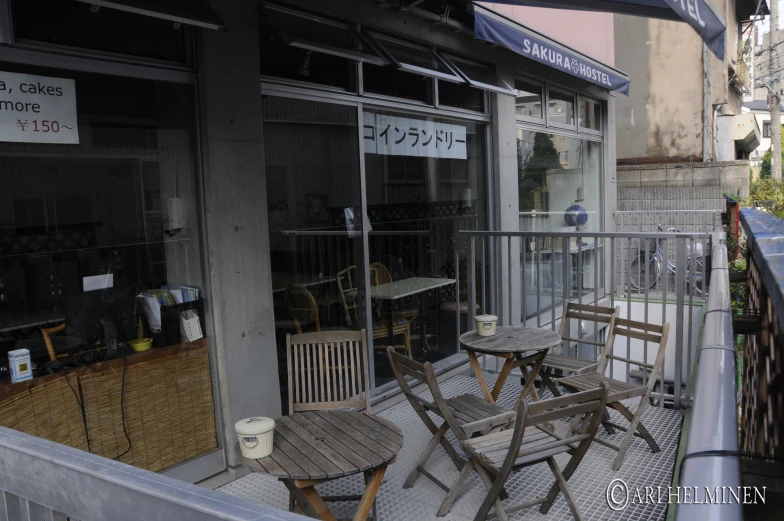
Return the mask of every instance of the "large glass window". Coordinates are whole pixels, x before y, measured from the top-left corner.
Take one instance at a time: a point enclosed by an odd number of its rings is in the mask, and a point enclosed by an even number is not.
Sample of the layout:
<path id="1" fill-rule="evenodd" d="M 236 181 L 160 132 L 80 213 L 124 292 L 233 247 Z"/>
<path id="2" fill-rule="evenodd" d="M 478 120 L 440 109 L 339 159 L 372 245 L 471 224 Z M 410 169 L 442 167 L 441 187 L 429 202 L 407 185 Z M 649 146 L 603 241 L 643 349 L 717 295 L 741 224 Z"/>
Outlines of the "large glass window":
<path id="1" fill-rule="evenodd" d="M 33 380 L 10 384 L 7 362 L 0 360 L 0 392 L 5 399 L 23 392 L 25 400 L 0 401 L 0 423 L 108 457 L 157 472 L 217 449 L 209 367 L 208 302 L 202 268 L 201 228 L 194 128 L 194 89 L 190 86 L 5 65 L 2 72 L 5 85 L 14 90 L 33 83 L 63 94 L 60 101 L 41 101 L 60 104 L 63 119 L 21 114 L 17 142 L 0 142 L 0 357 L 13 350 L 28 350 Z M 61 391 L 61 405 L 33 402 L 48 396 L 28 389 L 48 386 Z M 50 413 L 61 415 L 67 432 L 49 433 L 37 429 L 51 419 Z M 31 420 L 16 424 L 14 418 L 26 416 Z M 57 141 L 67 131 L 67 145 Z M 75 125 L 66 114 L 75 111 Z M 70 96 L 75 89 L 75 109 Z M 6 126 L 3 137 L 12 137 Z M 136 399 L 156 395 L 155 400 Z"/>
<path id="2" fill-rule="evenodd" d="M 365 112 L 363 126 L 368 213 L 372 228 L 369 232 L 371 283 L 380 287 L 377 291 L 371 288 L 374 333 L 377 346 L 391 344 L 402 350 L 410 350 L 413 357 L 420 360 L 436 361 L 458 352 L 456 329 L 467 330 L 468 305 L 477 306 L 477 299 L 468 296 L 465 264 L 467 244 L 456 232 L 465 229 L 487 229 L 485 125 L 467 122 L 374 110 Z M 393 378 L 385 356 L 375 356 L 377 386 Z M 410 341 L 406 342 L 396 332 L 410 330 Z M 393 329 L 393 341 L 389 341 L 389 329 Z M 461 266 L 455 268 L 456 252 Z M 459 295 L 456 280 L 460 276 Z"/>
<path id="3" fill-rule="evenodd" d="M 263 99 L 264 138 L 273 294 L 280 365 L 282 403 L 287 404 L 285 333 L 301 333 L 334 329 L 366 329 L 366 265 L 363 254 L 360 179 L 359 133 L 356 107 L 270 96 Z"/>
<path id="4" fill-rule="evenodd" d="M 517 139 L 520 227 L 522 231 L 546 232 L 551 231 L 594 232 L 603 230 L 602 183 L 602 142 L 543 131 L 517 129 Z M 527 309 L 536 310 L 536 298 L 544 299 L 544 306 L 549 305 L 547 299 L 552 299 L 552 304 L 557 305 L 564 294 L 576 296 L 579 266 L 583 272 L 582 285 L 584 292 L 592 292 L 594 287 L 601 287 L 601 269 L 595 270 L 592 263 L 602 263 L 602 256 L 593 248 L 602 246 L 600 242 L 571 240 L 565 245 L 560 239 L 531 241 L 525 246 L 526 266 L 526 287 Z M 594 274 L 598 271 L 599 279 L 594 281 Z"/>
<path id="5" fill-rule="evenodd" d="M 548 124 L 566 127 L 571 127 L 575 126 L 575 96 L 572 94 L 550 89 L 548 93 Z"/>

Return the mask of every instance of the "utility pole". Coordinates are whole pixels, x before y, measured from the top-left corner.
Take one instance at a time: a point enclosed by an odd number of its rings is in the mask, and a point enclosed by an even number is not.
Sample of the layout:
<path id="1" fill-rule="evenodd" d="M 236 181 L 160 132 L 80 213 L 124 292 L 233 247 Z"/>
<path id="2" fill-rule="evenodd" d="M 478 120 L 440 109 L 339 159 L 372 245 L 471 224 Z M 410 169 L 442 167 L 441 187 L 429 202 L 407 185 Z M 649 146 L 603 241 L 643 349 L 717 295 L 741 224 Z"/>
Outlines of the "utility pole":
<path id="1" fill-rule="evenodd" d="M 771 0 L 770 5 L 770 47 L 769 56 L 771 76 L 770 81 L 769 109 L 771 114 L 771 177 L 779 180 L 782 176 L 781 125 L 781 116 L 780 112 L 781 98 L 781 90 L 779 56 L 779 25 L 778 0 Z"/>

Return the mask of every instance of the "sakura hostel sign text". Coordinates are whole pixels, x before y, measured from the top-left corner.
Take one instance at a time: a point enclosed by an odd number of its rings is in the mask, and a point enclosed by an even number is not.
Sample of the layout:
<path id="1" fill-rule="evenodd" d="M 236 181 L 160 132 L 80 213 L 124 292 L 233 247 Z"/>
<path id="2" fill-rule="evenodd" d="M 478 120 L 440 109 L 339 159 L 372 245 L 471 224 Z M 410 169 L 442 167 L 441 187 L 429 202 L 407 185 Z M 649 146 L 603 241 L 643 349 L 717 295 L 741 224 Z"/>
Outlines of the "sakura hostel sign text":
<path id="1" fill-rule="evenodd" d="M 79 144 L 75 88 L 75 80 L 4 72 L 0 72 L 0 141 L 13 142 L 72 144 Z"/>

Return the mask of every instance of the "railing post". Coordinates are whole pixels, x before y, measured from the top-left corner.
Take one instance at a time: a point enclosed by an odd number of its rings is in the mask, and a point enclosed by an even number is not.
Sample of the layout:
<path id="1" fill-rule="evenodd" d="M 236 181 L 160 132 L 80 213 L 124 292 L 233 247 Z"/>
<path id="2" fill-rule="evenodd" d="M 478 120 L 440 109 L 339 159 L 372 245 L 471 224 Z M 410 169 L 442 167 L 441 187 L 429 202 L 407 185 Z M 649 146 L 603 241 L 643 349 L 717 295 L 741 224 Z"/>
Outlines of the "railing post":
<path id="1" fill-rule="evenodd" d="M 686 238 L 678 238 L 676 241 L 676 278 L 675 282 L 676 286 L 676 301 L 675 354 L 675 362 L 673 398 L 675 410 L 680 409 L 683 363 L 683 338 L 684 316 L 684 295 L 686 283 L 685 273 L 686 265 Z"/>

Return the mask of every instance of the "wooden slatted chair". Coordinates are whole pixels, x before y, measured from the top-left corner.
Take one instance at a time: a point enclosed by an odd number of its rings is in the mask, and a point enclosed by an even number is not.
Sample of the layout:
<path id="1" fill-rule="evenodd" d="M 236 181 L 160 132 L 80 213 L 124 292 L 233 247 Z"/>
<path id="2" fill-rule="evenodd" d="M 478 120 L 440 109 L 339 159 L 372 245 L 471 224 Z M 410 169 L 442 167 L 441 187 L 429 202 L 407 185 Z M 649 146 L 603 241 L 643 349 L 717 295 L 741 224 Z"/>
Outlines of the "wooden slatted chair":
<path id="1" fill-rule="evenodd" d="M 316 332 L 294 335 L 288 334 L 286 338 L 286 349 L 288 377 L 289 413 L 334 409 L 350 409 L 363 408 L 365 413 L 371 414 L 369 368 L 365 330 L 357 331 L 344 330 Z M 323 501 L 358 501 L 362 499 L 362 494 L 344 496 L 322 496 Z M 372 521 L 378 520 L 375 499 L 372 509 Z M 294 511 L 294 498 L 290 496 L 289 510 Z M 365 480 L 369 480 L 370 470 L 365 475 Z"/>
<path id="2" fill-rule="evenodd" d="M 564 497 L 575 519 L 579 521 L 584 519 L 568 485 L 568 481 L 576 470 L 595 437 L 606 405 L 609 387 L 608 383 L 600 382 L 597 388 L 574 394 L 532 403 L 522 402 L 514 422 L 514 428 L 461 440 L 461 444 L 473 463 L 488 492 L 473 521 L 484 521 L 492 508 L 500 521 L 507 521 L 507 515 L 540 504 L 539 513 L 547 514 L 560 492 Z M 512 506 L 503 506 L 502 501 L 503 486 L 511 473 L 541 463 L 547 463 L 556 481 L 544 497 Z M 584 431 L 565 437 L 561 437 L 542 427 L 542 424 L 571 416 L 587 417 Z M 508 422 L 508 416 L 503 415 L 487 419 L 480 425 L 482 429 L 503 425 Z M 567 452 L 572 456 L 562 471 L 553 456 Z M 474 429 L 464 428 L 468 435 Z"/>
<path id="3" fill-rule="evenodd" d="M 608 324 L 608 333 L 605 340 L 610 340 L 610 333 L 615 318 L 620 315 L 620 305 L 614 309 L 609 307 L 577 304 L 564 299 L 563 312 L 559 333 L 564 343 L 556 350 L 552 350 L 546 356 L 540 370 L 539 375 L 544 383 L 556 397 L 562 394 L 553 381 L 556 376 L 555 371 L 579 374 L 592 371 L 597 367 L 598 362 L 581 359 L 563 354 L 565 349 L 571 342 L 597 346 L 605 348 L 607 342 L 599 342 L 586 339 L 567 337 L 567 330 L 570 319 L 594 322 L 598 324 Z"/>
<path id="4" fill-rule="evenodd" d="M 390 346 L 387 352 L 393 372 L 404 394 L 418 415 L 433 435 L 404 482 L 404 488 L 411 488 L 422 474 L 448 493 L 436 514 L 440 517 L 446 515 L 450 510 L 453 502 L 473 469 L 473 465 L 461 457 L 445 437 L 450 428 L 459 440 L 467 440 L 466 427 L 473 433 L 481 429 L 476 428 L 487 418 L 497 418 L 499 428 L 504 427 L 499 418 L 507 417 L 510 422 L 516 414 L 472 394 L 465 394 L 448 399 L 444 398 L 438 385 L 432 365 L 428 362 L 423 364 L 400 355 Z M 458 478 L 451 486 L 444 483 L 425 468 L 426 463 L 440 444 L 460 471 Z M 433 396 L 433 401 L 429 401 L 414 393 L 405 377 L 410 377 L 416 382 L 426 384 Z M 429 416 L 428 412 L 434 413 L 445 420 L 438 427 Z"/>
<path id="5" fill-rule="evenodd" d="M 344 319 L 347 326 L 353 329 L 357 329 L 358 319 L 357 288 L 354 282 L 354 277 L 356 270 L 356 266 L 351 266 L 335 274 L 344 312 Z M 410 321 L 404 317 L 393 317 L 392 336 L 396 337 L 401 336 L 403 344 L 394 344 L 394 338 L 389 338 L 388 331 L 388 323 L 384 320 L 372 320 L 373 339 L 385 339 L 397 349 L 404 350 L 410 359 L 412 358 L 411 345 Z M 384 344 L 380 345 L 373 345 L 377 349 L 383 349 L 388 347 Z M 374 271 L 371 271 L 371 280 L 375 277 Z"/>
<path id="6" fill-rule="evenodd" d="M 615 409 L 630 422 L 627 427 L 612 423 L 609 425 L 627 432 L 619 446 L 597 439 L 597 443 L 610 447 L 618 452 L 612 466 L 613 470 L 619 470 L 633 437 L 637 435 L 646 441 L 654 453 L 660 452 L 660 448 L 641 420 L 649 402 L 650 395 L 661 372 L 670 327 L 667 322 L 662 326 L 620 318 L 616 318 L 600 361 L 594 372 L 579 374 L 554 380 L 572 393 L 596 387 L 600 382 L 607 382 L 610 387 L 607 406 Z M 613 343 L 616 336 L 624 336 L 660 345 L 654 363 L 650 364 L 645 360 L 640 361 L 619 356 L 613 354 Z M 647 383 L 642 385 L 605 377 L 610 359 L 640 366 L 645 370 L 651 370 Z M 634 414 L 621 401 L 639 396 L 639 403 Z M 576 417 L 572 427 L 577 430 L 580 422 Z"/>

